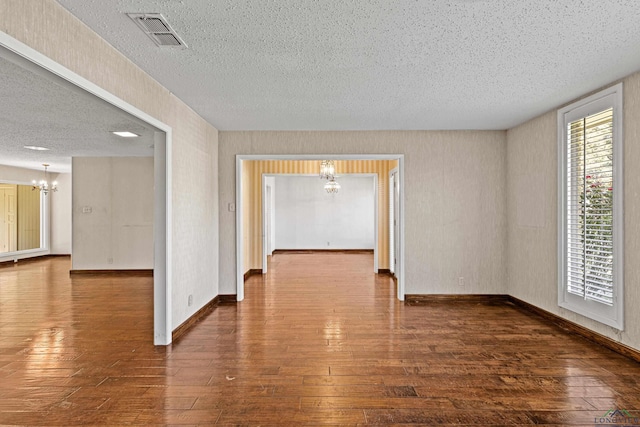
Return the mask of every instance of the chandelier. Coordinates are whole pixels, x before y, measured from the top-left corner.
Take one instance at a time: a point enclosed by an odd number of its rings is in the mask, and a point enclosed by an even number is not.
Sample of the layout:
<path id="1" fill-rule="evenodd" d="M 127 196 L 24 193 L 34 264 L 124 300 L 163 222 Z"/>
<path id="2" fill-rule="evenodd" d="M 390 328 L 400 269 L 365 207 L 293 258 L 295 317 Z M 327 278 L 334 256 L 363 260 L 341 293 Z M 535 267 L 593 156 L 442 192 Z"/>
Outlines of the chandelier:
<path id="1" fill-rule="evenodd" d="M 335 181 L 333 177 L 324 185 L 324 189 L 328 192 L 326 193 L 333 194 L 338 193 L 338 192 L 341 187 L 339 183 Z"/>
<path id="2" fill-rule="evenodd" d="M 321 179 L 325 179 L 330 180 L 334 179 L 335 171 L 335 166 L 333 161 L 331 160 L 322 160 L 320 166 L 320 171 L 319 175 Z"/>
<path id="3" fill-rule="evenodd" d="M 320 166 L 320 171 L 319 175 L 321 179 L 326 179 L 329 181 L 324 185 L 324 189 L 330 194 L 336 194 L 341 187 L 339 183 L 335 181 L 335 163 L 331 160 L 322 160 Z"/>
<path id="4" fill-rule="evenodd" d="M 53 182 L 49 185 L 47 177 L 47 169 L 50 164 L 43 164 L 44 168 L 44 179 L 39 181 L 37 184 L 36 180 L 32 180 L 32 190 L 37 190 L 41 191 L 46 196 L 50 190 L 54 192 L 58 190 L 57 186 L 57 182 Z"/>

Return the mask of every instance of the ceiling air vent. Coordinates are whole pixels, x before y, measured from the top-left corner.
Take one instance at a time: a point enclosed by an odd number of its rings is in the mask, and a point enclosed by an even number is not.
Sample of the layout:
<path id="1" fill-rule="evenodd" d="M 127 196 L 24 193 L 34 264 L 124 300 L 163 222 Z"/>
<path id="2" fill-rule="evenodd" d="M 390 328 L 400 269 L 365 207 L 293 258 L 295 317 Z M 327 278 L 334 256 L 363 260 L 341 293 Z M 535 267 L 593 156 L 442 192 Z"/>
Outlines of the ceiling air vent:
<path id="1" fill-rule="evenodd" d="M 163 47 L 181 47 L 186 48 L 186 45 L 170 26 L 162 15 L 157 13 L 147 13 L 145 14 L 127 14 L 154 42 L 157 45 Z"/>

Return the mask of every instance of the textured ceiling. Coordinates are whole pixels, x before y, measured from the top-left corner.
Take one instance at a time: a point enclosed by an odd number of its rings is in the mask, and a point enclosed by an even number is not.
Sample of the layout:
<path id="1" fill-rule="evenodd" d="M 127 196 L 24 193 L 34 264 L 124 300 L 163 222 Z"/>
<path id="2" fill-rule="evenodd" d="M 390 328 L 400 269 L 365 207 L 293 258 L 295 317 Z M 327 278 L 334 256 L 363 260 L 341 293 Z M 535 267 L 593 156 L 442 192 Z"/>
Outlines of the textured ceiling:
<path id="1" fill-rule="evenodd" d="M 42 163 L 49 163 L 51 172 L 69 172 L 71 168 L 71 157 L 129 156 L 153 156 L 153 129 L 103 101 L 66 83 L 45 71 L 37 69 L 35 65 L 25 67 L 25 61 L 11 61 L 15 56 L 4 49 L 0 54 L 0 100 L 0 164 L 42 170 Z M 111 134 L 112 130 L 127 130 L 140 134 L 140 138 L 124 139 Z M 26 144 L 50 148 L 50 151 L 34 151 L 25 149 Z"/>
<path id="2" fill-rule="evenodd" d="M 236 0 L 57 0 L 65 7 L 220 130 L 489 129 L 506 129 L 640 69 L 640 0 L 420 0 L 313 0 L 263 1 Z M 124 13 L 162 13 L 189 49 L 158 48 Z"/>

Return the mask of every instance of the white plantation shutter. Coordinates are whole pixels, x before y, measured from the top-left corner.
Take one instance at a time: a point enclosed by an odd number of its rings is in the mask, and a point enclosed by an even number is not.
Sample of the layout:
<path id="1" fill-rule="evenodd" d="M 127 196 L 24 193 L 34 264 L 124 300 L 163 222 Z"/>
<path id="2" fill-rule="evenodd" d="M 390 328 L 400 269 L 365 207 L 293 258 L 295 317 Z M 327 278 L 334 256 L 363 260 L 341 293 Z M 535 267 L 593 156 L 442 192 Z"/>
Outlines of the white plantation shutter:
<path id="1" fill-rule="evenodd" d="M 567 156 L 567 202 L 568 210 L 567 281 L 568 291 L 573 294 L 609 305 L 613 305 L 613 154 L 613 108 L 570 122 L 567 128 L 569 142 Z"/>
<path id="2" fill-rule="evenodd" d="M 559 305 L 622 330 L 622 158 L 621 118 L 622 112 L 622 86 L 618 85 L 573 104 L 559 111 L 558 119 L 559 129 L 560 184 L 559 265 Z"/>

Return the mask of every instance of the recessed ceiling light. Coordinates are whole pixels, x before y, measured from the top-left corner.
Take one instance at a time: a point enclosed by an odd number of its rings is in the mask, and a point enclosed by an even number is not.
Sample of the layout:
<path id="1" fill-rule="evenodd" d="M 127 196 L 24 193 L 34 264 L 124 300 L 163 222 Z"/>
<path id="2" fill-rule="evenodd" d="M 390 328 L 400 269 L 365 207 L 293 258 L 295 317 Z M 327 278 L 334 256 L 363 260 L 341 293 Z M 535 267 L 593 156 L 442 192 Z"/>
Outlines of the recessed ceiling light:
<path id="1" fill-rule="evenodd" d="M 127 131 L 113 131 L 112 133 L 118 136 L 126 138 L 130 138 L 139 137 L 140 135 Z"/>
<path id="2" fill-rule="evenodd" d="M 49 149 L 44 147 L 36 146 L 24 146 L 25 149 L 33 150 L 38 151 L 48 151 Z"/>

